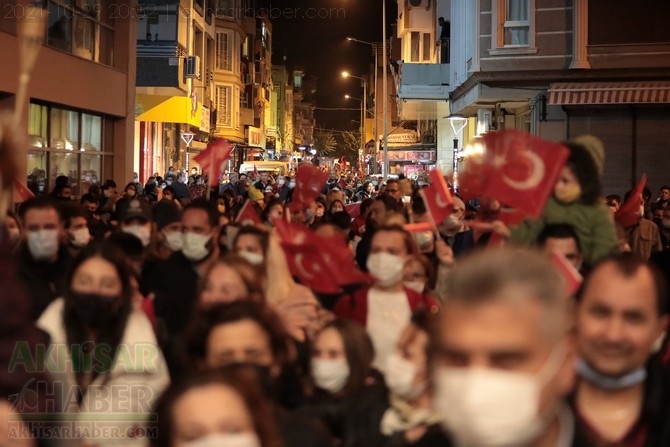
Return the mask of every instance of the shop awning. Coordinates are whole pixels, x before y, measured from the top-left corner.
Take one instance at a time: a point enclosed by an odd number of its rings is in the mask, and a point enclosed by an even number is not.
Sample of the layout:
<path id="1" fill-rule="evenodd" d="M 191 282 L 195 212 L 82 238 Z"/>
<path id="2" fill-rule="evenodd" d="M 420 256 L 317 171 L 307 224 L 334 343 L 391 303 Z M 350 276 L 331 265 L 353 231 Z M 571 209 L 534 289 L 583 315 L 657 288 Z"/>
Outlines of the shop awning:
<path id="1" fill-rule="evenodd" d="M 171 96 L 171 97 L 152 95 L 144 95 L 138 94 L 136 97 L 136 120 L 141 121 L 187 124 L 200 128 L 201 122 L 202 106 L 200 102 L 195 98 L 183 96 Z"/>
<path id="2" fill-rule="evenodd" d="M 665 104 L 670 103 L 670 82 L 655 81 L 651 82 L 600 82 L 578 83 L 554 83 L 549 87 L 548 105 L 592 105 L 623 104 Z"/>

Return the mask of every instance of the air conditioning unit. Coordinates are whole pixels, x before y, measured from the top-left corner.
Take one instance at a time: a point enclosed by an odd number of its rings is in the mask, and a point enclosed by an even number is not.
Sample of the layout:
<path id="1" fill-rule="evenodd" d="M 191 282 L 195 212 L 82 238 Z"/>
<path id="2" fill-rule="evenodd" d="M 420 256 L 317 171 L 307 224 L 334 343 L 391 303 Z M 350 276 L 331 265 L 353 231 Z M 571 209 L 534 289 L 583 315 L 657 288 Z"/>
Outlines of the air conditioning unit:
<path id="1" fill-rule="evenodd" d="M 198 56 L 190 56 L 186 57 L 184 69 L 186 78 L 200 78 L 200 61 Z"/>
<path id="2" fill-rule="evenodd" d="M 430 4 L 430 0 L 407 0 L 407 4 L 409 8 L 409 9 L 416 8 L 421 8 L 428 9 Z"/>

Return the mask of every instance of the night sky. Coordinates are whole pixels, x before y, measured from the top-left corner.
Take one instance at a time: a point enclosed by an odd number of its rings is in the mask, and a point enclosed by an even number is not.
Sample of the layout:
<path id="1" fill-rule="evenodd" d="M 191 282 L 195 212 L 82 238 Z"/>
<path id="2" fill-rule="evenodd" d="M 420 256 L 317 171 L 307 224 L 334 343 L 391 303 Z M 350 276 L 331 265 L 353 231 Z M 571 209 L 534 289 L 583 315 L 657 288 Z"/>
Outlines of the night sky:
<path id="1" fill-rule="evenodd" d="M 346 40 L 347 35 L 369 42 L 382 42 L 382 0 L 273 0 L 270 5 L 273 16 L 273 53 L 275 62 L 285 56 L 287 64 L 302 65 L 307 73 L 318 77 L 317 91 L 315 95 L 317 108 L 351 108 L 356 109 L 351 111 L 329 111 L 316 109 L 317 126 L 328 129 L 351 130 L 358 129 L 358 123 L 350 120 L 360 120 L 360 102 L 355 100 L 347 100 L 343 98 L 346 93 L 360 99 L 363 93 L 359 80 L 341 78 L 341 72 L 346 69 L 354 75 L 363 77 L 374 60 L 371 46 Z M 395 22 L 397 3 L 393 1 L 387 1 L 387 11 L 388 37 L 392 36 L 390 24 Z M 307 16 L 320 15 L 325 18 L 311 18 Z M 290 13 L 279 12 L 289 7 Z"/>

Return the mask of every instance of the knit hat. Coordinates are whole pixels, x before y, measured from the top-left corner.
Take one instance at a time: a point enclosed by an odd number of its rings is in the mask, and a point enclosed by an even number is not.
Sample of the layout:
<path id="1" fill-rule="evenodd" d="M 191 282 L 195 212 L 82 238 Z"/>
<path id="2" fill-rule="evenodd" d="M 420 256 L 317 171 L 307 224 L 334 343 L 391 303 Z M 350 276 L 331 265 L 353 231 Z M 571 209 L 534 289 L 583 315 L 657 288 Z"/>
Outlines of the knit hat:
<path id="1" fill-rule="evenodd" d="M 256 188 L 252 186 L 251 185 L 248 189 L 248 196 L 250 201 L 254 202 L 259 201 L 264 199 L 264 193 L 260 191 Z"/>
<path id="2" fill-rule="evenodd" d="M 154 220 L 159 231 L 171 224 L 175 222 L 179 222 L 181 219 L 181 212 L 175 203 L 167 200 L 162 200 L 155 205 L 154 205 L 152 209 Z"/>
<path id="3" fill-rule="evenodd" d="M 592 135 L 580 135 L 571 141 L 582 146 L 583 146 L 593 159 L 597 168 L 599 175 L 602 177 L 604 170 L 604 160 L 605 156 L 604 145 L 600 139 Z"/>

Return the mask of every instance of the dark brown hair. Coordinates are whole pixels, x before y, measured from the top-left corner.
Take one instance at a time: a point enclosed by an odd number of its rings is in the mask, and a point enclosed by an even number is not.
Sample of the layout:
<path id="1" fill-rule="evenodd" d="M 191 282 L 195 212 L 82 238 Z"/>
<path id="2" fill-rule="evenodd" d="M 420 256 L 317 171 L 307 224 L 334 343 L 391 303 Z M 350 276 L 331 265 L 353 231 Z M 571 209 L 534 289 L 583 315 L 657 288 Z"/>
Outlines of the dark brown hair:
<path id="1" fill-rule="evenodd" d="M 247 299 L 254 302 L 265 302 L 261 280 L 259 281 L 263 273 L 258 268 L 250 264 L 247 260 L 236 254 L 232 253 L 228 253 L 211 264 L 205 271 L 199 283 L 199 297 L 207 280 L 217 266 L 224 265 L 235 271 L 241 278 L 248 291 Z"/>

